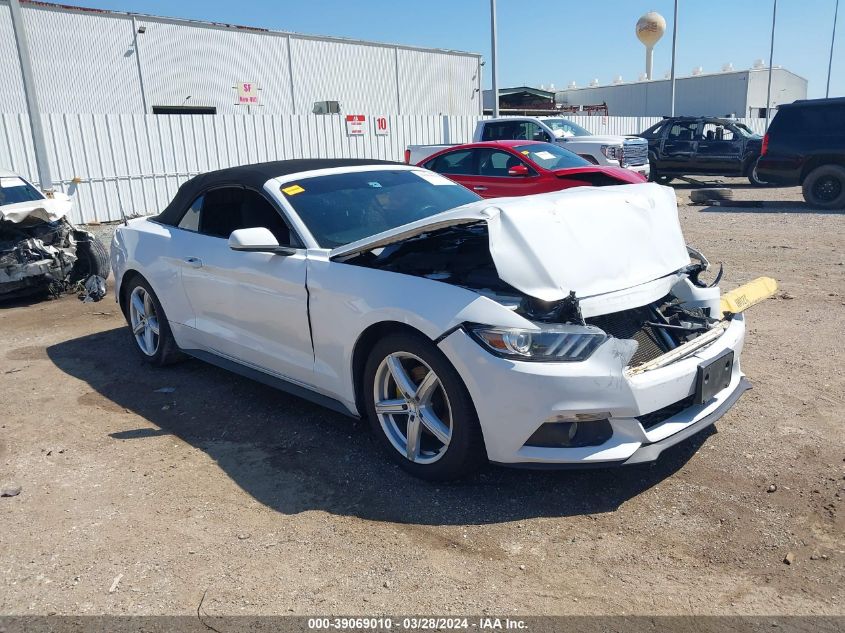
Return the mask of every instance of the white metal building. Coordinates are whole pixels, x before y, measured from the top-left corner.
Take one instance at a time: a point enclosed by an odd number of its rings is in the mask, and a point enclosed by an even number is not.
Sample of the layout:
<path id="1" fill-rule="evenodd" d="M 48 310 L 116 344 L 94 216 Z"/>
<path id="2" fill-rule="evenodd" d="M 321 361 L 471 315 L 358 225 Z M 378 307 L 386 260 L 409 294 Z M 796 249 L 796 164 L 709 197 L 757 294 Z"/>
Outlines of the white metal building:
<path id="1" fill-rule="evenodd" d="M 698 75 L 676 79 L 676 115 L 684 115 L 755 117 L 765 117 L 769 71 L 767 67 Z M 613 116 L 662 116 L 670 114 L 670 80 L 662 79 L 593 87 L 571 88 L 556 92 L 556 104 L 578 106 L 607 104 L 609 114 Z M 772 73 L 772 108 L 807 97 L 807 80 L 783 68 L 775 67 Z"/>
<path id="2" fill-rule="evenodd" d="M 477 115 L 481 113 L 481 58 L 479 54 L 306 35 L 255 28 L 78 8 L 35 2 L 22 2 L 22 14 L 28 39 L 41 111 L 45 113 L 185 113 L 247 114 L 246 106 L 234 104 L 238 101 L 237 83 L 248 82 L 259 87 L 259 106 L 248 107 L 254 114 L 311 114 L 318 103 L 337 102 L 340 112 L 394 115 Z M 18 113 L 27 111 L 8 1 L 0 0 L 0 113 Z M 333 104 L 318 106 L 333 111 Z"/>

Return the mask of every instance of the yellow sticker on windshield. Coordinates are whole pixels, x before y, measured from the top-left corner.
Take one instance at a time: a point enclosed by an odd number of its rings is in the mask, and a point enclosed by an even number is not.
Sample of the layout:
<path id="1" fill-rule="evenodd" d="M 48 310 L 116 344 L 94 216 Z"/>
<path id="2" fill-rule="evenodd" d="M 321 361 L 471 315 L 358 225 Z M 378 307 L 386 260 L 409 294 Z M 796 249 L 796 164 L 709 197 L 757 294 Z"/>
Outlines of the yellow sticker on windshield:
<path id="1" fill-rule="evenodd" d="M 525 150 L 520 153 L 526 156 L 530 154 L 530 152 L 529 150 Z"/>
<path id="2" fill-rule="evenodd" d="M 283 188 L 282 187 L 282 192 L 290 196 L 295 195 L 301 193 L 306 190 L 297 184 L 293 185 Z"/>

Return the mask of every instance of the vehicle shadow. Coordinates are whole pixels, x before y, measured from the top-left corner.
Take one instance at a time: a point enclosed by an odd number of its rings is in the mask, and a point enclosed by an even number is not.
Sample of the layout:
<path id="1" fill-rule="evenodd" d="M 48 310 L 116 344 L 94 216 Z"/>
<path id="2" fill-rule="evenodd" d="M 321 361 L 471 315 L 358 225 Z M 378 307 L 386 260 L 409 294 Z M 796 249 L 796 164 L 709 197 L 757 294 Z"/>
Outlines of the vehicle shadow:
<path id="1" fill-rule="evenodd" d="M 54 299 L 45 288 L 41 288 L 18 293 L 9 293 L 8 296 L 0 295 L 0 309 L 8 309 L 22 307 L 26 307 L 47 302 Z"/>
<path id="2" fill-rule="evenodd" d="M 841 215 L 845 213 L 845 209 L 822 209 L 811 207 L 806 202 L 754 201 L 727 201 L 724 205 L 712 206 L 701 205 L 699 211 L 703 213 L 759 213 L 764 214 L 783 213 L 834 215 Z"/>
<path id="3" fill-rule="evenodd" d="M 153 369 L 141 361 L 125 328 L 118 328 L 48 346 L 47 355 L 60 370 L 85 382 L 108 401 L 145 419 L 151 425 L 128 429 L 112 425 L 103 430 L 103 452 L 114 442 L 135 442 L 142 452 L 148 439 L 169 433 L 205 452 L 242 489 L 263 504 L 287 515 L 314 509 L 371 520 L 430 525 L 494 523 L 536 517 L 556 517 L 609 512 L 675 473 L 713 432 L 712 428 L 665 452 L 657 464 L 608 469 L 536 471 L 490 467 L 463 481 L 438 485 L 413 478 L 389 461 L 371 438 L 366 424 L 193 359 L 166 369 Z"/>

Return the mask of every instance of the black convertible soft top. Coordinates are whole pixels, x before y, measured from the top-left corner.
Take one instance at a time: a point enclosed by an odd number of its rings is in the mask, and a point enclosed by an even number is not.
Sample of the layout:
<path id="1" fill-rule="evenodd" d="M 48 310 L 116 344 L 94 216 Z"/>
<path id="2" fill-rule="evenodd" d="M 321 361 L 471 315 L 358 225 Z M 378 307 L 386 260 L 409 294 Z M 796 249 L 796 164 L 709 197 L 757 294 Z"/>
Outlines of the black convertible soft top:
<path id="1" fill-rule="evenodd" d="M 315 170 L 342 167 L 372 165 L 405 165 L 401 163 L 369 159 L 293 159 L 245 165 L 209 172 L 195 176 L 182 185 L 171 202 L 155 219 L 162 224 L 175 225 L 181 220 L 186 208 L 205 190 L 222 186 L 241 185 L 260 190 L 268 180 L 297 173 Z"/>

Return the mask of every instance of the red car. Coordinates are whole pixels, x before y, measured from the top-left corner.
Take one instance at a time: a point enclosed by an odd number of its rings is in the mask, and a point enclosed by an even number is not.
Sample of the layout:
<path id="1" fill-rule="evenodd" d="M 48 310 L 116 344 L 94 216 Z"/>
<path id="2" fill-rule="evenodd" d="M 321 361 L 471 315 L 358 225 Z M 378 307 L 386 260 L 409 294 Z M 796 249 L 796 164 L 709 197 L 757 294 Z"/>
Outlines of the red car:
<path id="1" fill-rule="evenodd" d="M 417 164 L 441 174 L 486 198 L 528 195 L 551 192 L 578 186 L 599 186 L 640 183 L 647 181 L 643 176 L 627 169 L 594 165 L 570 151 L 551 143 L 521 140 L 503 140 L 459 145 L 437 152 Z"/>

